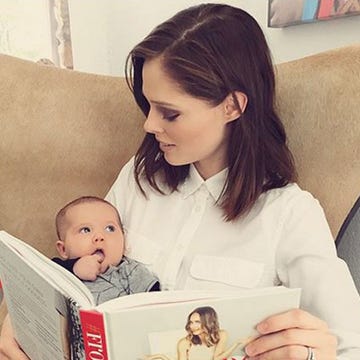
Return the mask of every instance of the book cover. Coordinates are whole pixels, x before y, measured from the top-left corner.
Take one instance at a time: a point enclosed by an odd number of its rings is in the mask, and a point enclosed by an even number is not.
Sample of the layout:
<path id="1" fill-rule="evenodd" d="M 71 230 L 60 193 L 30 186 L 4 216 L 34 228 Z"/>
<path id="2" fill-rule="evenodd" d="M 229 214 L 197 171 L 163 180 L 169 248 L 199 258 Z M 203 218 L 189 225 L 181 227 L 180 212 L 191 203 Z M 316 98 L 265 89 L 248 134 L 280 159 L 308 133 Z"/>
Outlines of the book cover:
<path id="1" fill-rule="evenodd" d="M 128 359 L 156 359 L 177 360 L 179 351 L 197 352 L 204 360 L 211 355 L 217 345 L 210 341 L 208 347 L 188 341 L 195 335 L 193 316 L 203 317 L 201 326 L 206 327 L 205 318 L 213 318 L 212 323 L 217 323 L 214 338 L 227 335 L 224 344 L 224 359 L 240 359 L 243 355 L 243 348 L 256 334 L 255 325 L 266 317 L 276 313 L 283 312 L 299 306 L 300 289 L 289 289 L 282 287 L 222 292 L 210 291 L 172 291 L 141 293 L 126 296 L 111 300 L 96 306 L 89 290 L 78 278 L 40 253 L 35 249 L 4 231 L 0 231 L 0 275 L 9 312 L 13 325 L 16 338 L 24 351 L 32 360 L 47 359 L 101 359 L 105 360 Z M 212 315 L 199 315 L 209 310 Z"/>

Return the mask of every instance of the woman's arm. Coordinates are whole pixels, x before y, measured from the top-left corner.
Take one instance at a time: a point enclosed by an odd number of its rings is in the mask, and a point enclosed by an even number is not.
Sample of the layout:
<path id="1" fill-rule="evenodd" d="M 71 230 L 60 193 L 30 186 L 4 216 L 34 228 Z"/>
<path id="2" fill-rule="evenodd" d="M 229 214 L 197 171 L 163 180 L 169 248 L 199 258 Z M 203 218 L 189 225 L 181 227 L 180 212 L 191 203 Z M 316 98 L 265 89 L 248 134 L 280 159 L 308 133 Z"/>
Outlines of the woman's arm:
<path id="1" fill-rule="evenodd" d="M 14 337 L 12 326 L 10 320 L 9 315 L 7 315 L 4 321 L 2 328 L 0 339 L 0 360 L 30 360 L 21 350 Z"/>
<path id="2" fill-rule="evenodd" d="M 149 355 L 145 356 L 142 360 L 174 360 L 172 359 L 171 359 L 167 356 L 163 354 L 155 354 L 153 355 Z"/>
<path id="3" fill-rule="evenodd" d="M 215 348 L 214 356 L 214 360 L 222 360 L 231 356 L 234 352 L 240 345 L 244 345 L 249 342 L 250 338 L 244 339 L 240 339 L 233 343 L 230 347 L 226 348 L 226 346 L 228 338 L 227 332 L 225 330 L 221 330 L 220 333 L 220 339 L 218 343 Z"/>
<path id="4" fill-rule="evenodd" d="M 190 343 L 189 342 L 186 338 L 183 338 L 179 340 L 177 347 L 177 360 L 188 360 L 188 352 L 190 347 Z"/>
<path id="5" fill-rule="evenodd" d="M 337 257 L 335 245 L 323 211 L 320 205 L 309 193 L 294 191 L 293 196 L 288 199 L 284 205 L 280 220 L 276 253 L 276 271 L 281 284 L 289 288 L 302 288 L 300 310 L 294 310 L 279 316 L 271 317 L 271 327 L 266 331 L 261 332 L 264 336 L 256 340 L 257 344 L 265 342 L 268 349 L 271 345 L 274 352 L 279 344 L 289 343 L 281 350 L 289 352 L 293 351 L 303 358 L 307 351 L 306 346 L 314 347 L 317 358 L 335 359 L 340 354 L 347 359 L 360 359 L 360 299 L 345 263 Z M 278 329 L 280 333 L 275 334 Z M 337 346 L 333 345 L 337 341 Z"/>
<path id="6" fill-rule="evenodd" d="M 189 344 L 188 340 L 185 339 L 187 338 L 183 338 L 178 341 L 177 348 L 177 360 L 187 360 L 187 353 L 189 348 Z M 146 356 L 141 360 L 174 360 L 163 354 L 156 354 L 152 355 L 148 355 Z"/>

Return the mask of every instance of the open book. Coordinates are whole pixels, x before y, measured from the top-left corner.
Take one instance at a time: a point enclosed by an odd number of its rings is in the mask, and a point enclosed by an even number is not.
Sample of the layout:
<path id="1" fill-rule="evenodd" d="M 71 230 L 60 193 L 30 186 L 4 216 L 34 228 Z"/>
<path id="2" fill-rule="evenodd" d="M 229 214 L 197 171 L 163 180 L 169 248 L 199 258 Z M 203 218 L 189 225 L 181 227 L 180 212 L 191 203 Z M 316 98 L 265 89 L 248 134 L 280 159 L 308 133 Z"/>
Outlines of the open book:
<path id="1" fill-rule="evenodd" d="M 243 355 L 243 348 L 251 338 L 257 335 L 255 325 L 269 315 L 286 311 L 299 306 L 300 289 L 288 289 L 284 287 L 277 287 L 239 291 L 222 292 L 206 291 L 168 291 L 134 294 L 111 300 L 96 306 L 89 290 L 78 278 L 27 244 L 5 232 L 0 230 L 0 277 L 4 290 L 5 297 L 17 340 L 25 352 L 32 360 L 49 359 L 55 360 L 72 359 L 119 359 L 130 360 L 143 359 L 150 354 L 162 354 L 172 360 L 177 360 L 177 343 L 188 335 L 185 329 L 189 313 L 200 307 L 210 307 L 215 311 L 221 329 L 227 332 L 229 347 L 236 342 L 239 344 L 227 359 L 241 359 Z"/>

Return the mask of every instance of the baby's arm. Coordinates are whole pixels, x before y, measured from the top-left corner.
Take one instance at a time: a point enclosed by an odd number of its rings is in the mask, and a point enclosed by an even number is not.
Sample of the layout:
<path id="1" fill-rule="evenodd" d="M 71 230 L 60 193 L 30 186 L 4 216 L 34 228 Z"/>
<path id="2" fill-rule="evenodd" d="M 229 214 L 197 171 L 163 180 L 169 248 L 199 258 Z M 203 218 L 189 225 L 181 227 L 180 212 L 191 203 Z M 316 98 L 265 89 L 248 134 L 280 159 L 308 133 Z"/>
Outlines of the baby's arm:
<path id="1" fill-rule="evenodd" d="M 90 255 L 82 257 L 83 258 L 67 259 L 53 258 L 52 260 L 60 265 L 75 275 L 82 280 L 92 281 L 96 280 L 96 277 L 100 274 L 101 264 L 103 260 L 103 256 L 96 254 Z"/>
<path id="2" fill-rule="evenodd" d="M 66 259 L 66 260 L 56 257 L 55 257 L 51 259 L 53 261 L 72 273 L 74 273 L 73 269 L 74 265 L 79 258 L 70 259 Z"/>

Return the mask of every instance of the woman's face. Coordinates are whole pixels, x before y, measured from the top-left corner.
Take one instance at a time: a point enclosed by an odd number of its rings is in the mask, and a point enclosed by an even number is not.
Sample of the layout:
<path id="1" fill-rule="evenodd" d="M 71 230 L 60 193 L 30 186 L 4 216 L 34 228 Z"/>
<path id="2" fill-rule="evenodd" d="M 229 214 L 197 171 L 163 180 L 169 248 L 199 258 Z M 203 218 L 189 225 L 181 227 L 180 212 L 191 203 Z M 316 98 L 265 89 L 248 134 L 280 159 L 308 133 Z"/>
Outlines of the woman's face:
<path id="1" fill-rule="evenodd" d="M 197 313 L 193 313 L 190 317 L 189 322 L 189 326 L 190 330 L 193 335 L 200 335 L 204 332 L 201 321 L 200 315 Z"/>
<path id="2" fill-rule="evenodd" d="M 143 69 L 143 92 L 150 105 L 150 110 L 144 125 L 145 131 L 154 135 L 165 158 L 168 163 L 175 166 L 193 163 L 203 178 L 208 178 L 226 167 L 227 129 L 226 125 L 229 121 L 224 103 L 212 107 L 206 102 L 193 97 L 183 92 L 171 78 L 163 70 L 160 58 L 145 61 Z"/>

